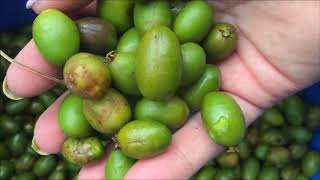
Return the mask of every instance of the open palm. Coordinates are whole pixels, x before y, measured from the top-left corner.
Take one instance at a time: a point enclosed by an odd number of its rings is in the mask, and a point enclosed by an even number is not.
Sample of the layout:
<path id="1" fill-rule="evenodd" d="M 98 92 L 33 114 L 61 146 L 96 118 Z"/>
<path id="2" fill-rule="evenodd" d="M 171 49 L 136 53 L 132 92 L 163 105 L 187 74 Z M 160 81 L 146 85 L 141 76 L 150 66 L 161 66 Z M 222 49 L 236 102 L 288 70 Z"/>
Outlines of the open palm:
<path id="1" fill-rule="evenodd" d="M 216 21 L 226 21 L 236 25 L 239 35 L 239 40 L 236 52 L 226 60 L 219 64 L 222 74 L 222 90 L 233 96 L 240 105 L 242 110 L 245 114 L 247 125 L 256 119 L 263 109 L 320 79 L 320 13 L 320 1 L 243 1 L 239 2 L 231 1 L 210 1 L 216 8 Z M 127 174 L 126 178 L 131 179 L 185 179 L 189 177 L 208 161 L 219 153 L 224 148 L 213 143 L 202 127 L 200 114 L 196 114 L 178 131 L 174 134 L 172 142 L 167 151 L 160 155 L 150 159 L 138 161 Z M 36 142 L 42 150 L 51 153 L 59 152 L 64 141 L 65 137 L 58 127 L 58 110 L 63 97 L 61 97 L 43 113 L 37 122 L 34 133 Z M 9 88 L 14 94 L 28 97 L 38 95 L 55 85 L 50 81 L 26 71 L 12 64 L 7 71 L 7 80 Z M 30 41 L 18 55 L 15 60 L 46 74 L 61 78 L 61 69 L 49 64 L 42 58 L 33 41 Z M 91 0 L 81 1 L 63 0 L 65 1 L 40 1 L 32 7 L 37 12 L 49 8 L 56 8 L 74 15 L 77 10 L 88 5 Z M 79 174 L 79 179 L 103 179 L 105 163 L 107 152 L 105 158 L 98 162 L 84 167 Z M 79 14 L 88 13 L 94 6 L 94 1 Z"/>

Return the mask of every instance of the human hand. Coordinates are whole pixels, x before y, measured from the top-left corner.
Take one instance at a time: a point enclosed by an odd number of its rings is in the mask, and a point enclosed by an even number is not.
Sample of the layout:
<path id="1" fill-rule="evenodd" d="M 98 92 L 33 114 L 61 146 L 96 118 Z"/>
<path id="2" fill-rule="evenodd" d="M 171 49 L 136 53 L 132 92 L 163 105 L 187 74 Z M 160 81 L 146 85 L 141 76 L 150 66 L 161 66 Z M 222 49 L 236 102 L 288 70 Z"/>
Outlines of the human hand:
<path id="1" fill-rule="evenodd" d="M 218 65 L 222 74 L 222 90 L 232 95 L 239 104 L 246 118 L 247 125 L 254 121 L 264 108 L 268 107 L 285 97 L 307 86 L 320 79 L 320 52 L 317 47 L 320 47 L 320 27 L 318 23 L 320 19 L 318 12 L 320 8 L 320 3 L 316 1 L 279 1 L 253 1 L 237 3 L 233 2 L 214 2 L 217 14 L 216 20 L 229 22 L 237 27 L 239 38 L 237 50 L 233 55 Z M 127 174 L 126 178 L 131 179 L 185 179 L 189 177 L 210 159 L 217 155 L 223 147 L 214 144 L 202 127 L 200 114 L 197 114 L 189 120 L 185 126 L 175 133 L 171 144 L 167 151 L 160 155 L 150 159 L 138 161 Z M 63 97 L 60 97 L 48 110 L 43 113 L 37 122 L 35 129 L 35 140 L 41 149 L 50 153 L 55 153 L 59 152 L 65 138 L 58 126 L 57 113 Z M 29 97 L 40 94 L 53 86 L 52 82 L 22 69 L 12 64 L 7 73 L 8 88 L 16 95 Z M 49 64 L 45 61 L 37 50 L 34 42 L 30 41 L 26 47 L 19 53 L 15 60 L 20 62 L 39 71 L 60 78 L 61 70 L 57 67 Z M 86 7 L 91 1 L 79 1 L 66 0 L 62 1 L 40 1 L 32 7 L 37 12 L 49 8 L 56 8 L 68 12 L 74 17 L 77 9 L 84 8 L 80 14 L 84 13 L 93 12 L 90 8 L 95 6 Z M 106 155 L 104 159 L 84 167 L 79 174 L 79 179 L 103 179 Z"/>

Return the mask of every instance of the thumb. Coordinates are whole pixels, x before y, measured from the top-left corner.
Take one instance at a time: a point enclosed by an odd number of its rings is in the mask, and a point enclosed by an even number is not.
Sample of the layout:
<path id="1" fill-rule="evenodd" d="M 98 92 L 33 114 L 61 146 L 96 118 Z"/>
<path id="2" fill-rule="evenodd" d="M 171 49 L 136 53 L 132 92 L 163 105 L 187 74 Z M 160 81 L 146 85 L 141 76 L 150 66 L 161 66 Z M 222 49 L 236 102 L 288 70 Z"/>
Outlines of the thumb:
<path id="1" fill-rule="evenodd" d="M 64 12 L 71 12 L 85 7 L 94 0 L 60 0 L 56 1 L 40 0 L 28 0 L 26 4 L 26 8 L 32 8 L 35 12 L 39 14 L 42 11 L 50 8 L 57 9 Z"/>

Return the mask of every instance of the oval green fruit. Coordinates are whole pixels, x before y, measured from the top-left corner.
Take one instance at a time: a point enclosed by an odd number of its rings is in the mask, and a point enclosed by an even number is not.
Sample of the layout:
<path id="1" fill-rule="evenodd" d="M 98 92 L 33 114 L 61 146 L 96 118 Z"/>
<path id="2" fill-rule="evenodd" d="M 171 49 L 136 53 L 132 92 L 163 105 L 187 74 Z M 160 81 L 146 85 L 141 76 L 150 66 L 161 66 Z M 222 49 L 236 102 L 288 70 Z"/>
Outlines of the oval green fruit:
<path id="1" fill-rule="evenodd" d="M 308 111 L 306 117 L 306 123 L 305 123 L 308 128 L 315 129 L 320 127 L 320 107 L 316 106 L 311 106 L 313 107 L 308 108 Z"/>
<path id="2" fill-rule="evenodd" d="M 126 53 L 116 53 L 115 57 L 109 65 L 112 81 L 115 87 L 125 94 L 139 96 L 140 94 L 139 90 L 137 86 L 135 74 L 136 66 L 136 57 L 134 54 Z"/>
<path id="3" fill-rule="evenodd" d="M 259 175 L 258 178 L 260 180 L 276 180 L 280 179 L 280 176 L 279 171 L 276 167 L 268 166 L 264 166 L 261 170 Z"/>
<path id="4" fill-rule="evenodd" d="M 35 174 L 34 174 L 31 172 L 27 172 L 19 174 L 18 174 L 12 177 L 11 176 L 11 180 L 35 180 L 37 179 Z"/>
<path id="5" fill-rule="evenodd" d="M 257 178 L 259 174 L 260 170 L 260 164 L 258 160 L 253 157 L 251 157 L 244 161 L 243 165 L 242 163 L 242 167 L 241 178 L 244 180 L 252 180 Z"/>
<path id="6" fill-rule="evenodd" d="M 170 130 L 166 126 L 161 123 L 157 121 L 147 120 L 135 120 L 130 122 L 120 129 L 119 133 L 117 135 L 117 140 L 121 150 L 126 155 L 132 158 L 139 159 L 143 159 L 152 157 L 157 155 L 161 153 L 170 145 L 172 136 Z"/>
<path id="7" fill-rule="evenodd" d="M 284 180 L 290 180 L 294 179 L 297 180 L 296 178 L 298 175 L 299 171 L 299 167 L 298 167 L 294 165 L 289 165 L 287 166 L 283 168 L 282 167 L 281 174 L 281 179 Z"/>
<path id="8" fill-rule="evenodd" d="M 100 57 L 89 53 L 78 53 L 70 58 L 65 65 L 63 71 L 64 80 L 67 87 L 71 89 L 72 93 L 76 94 L 84 98 L 88 98 L 95 99 L 102 97 L 107 90 L 111 82 L 111 76 L 107 64 L 102 61 Z"/>
<path id="9" fill-rule="evenodd" d="M 187 86 L 192 84 L 198 80 L 202 75 L 205 70 L 206 64 L 206 55 L 202 47 L 195 43 L 190 42 L 181 45 L 182 56 L 183 64 L 183 69 L 182 73 L 181 86 Z"/>
<path id="10" fill-rule="evenodd" d="M 265 160 L 269 150 L 269 146 L 265 144 L 258 144 L 255 149 L 254 153 L 256 158 L 260 160 Z"/>
<path id="11" fill-rule="evenodd" d="M 133 158 L 128 157 L 124 154 L 118 149 L 116 149 L 111 152 L 106 162 L 105 177 L 105 179 L 123 179 L 126 174 L 131 167 L 133 166 L 136 160 L 132 159 Z"/>
<path id="12" fill-rule="evenodd" d="M 57 170 L 53 171 L 48 177 L 48 180 L 66 180 L 66 173 L 62 172 L 64 171 L 58 171 Z"/>
<path id="13" fill-rule="evenodd" d="M 57 10 L 52 9 L 48 9 L 41 12 L 34 21 L 32 29 L 33 38 L 35 42 L 37 47 L 46 60 L 53 64 L 59 65 L 63 65 L 71 56 L 75 54 L 79 51 L 80 43 L 80 39 L 79 32 L 75 23 L 71 19 L 61 12 Z"/>
<path id="14" fill-rule="evenodd" d="M 235 169 L 227 168 L 221 168 L 223 169 L 219 169 L 216 174 L 214 178 L 214 180 L 233 180 L 237 179 L 238 176 L 236 176 L 236 172 Z"/>
<path id="15" fill-rule="evenodd" d="M 33 136 L 34 129 L 35 123 L 36 122 L 34 122 L 28 121 L 30 122 L 26 122 L 23 127 L 23 129 L 26 135 L 27 134 L 29 136 Z"/>
<path id="16" fill-rule="evenodd" d="M 38 115 L 45 111 L 45 106 L 41 104 L 41 103 L 38 99 L 34 99 L 28 108 L 28 112 L 29 112 L 34 115 Z"/>
<path id="17" fill-rule="evenodd" d="M 234 26 L 228 23 L 218 23 L 213 26 L 213 27 L 207 36 L 203 43 L 203 46 L 208 57 L 210 62 L 217 62 L 231 55 L 235 49 L 237 45 L 238 37 L 236 30 Z"/>
<path id="18" fill-rule="evenodd" d="M 49 91 L 48 91 L 46 92 L 45 92 L 38 96 L 39 101 L 46 107 L 44 108 L 47 108 L 56 101 L 57 97 L 53 92 Z"/>
<path id="19" fill-rule="evenodd" d="M 185 90 L 183 90 L 183 99 L 185 100 L 189 107 L 191 111 L 196 111 L 200 109 L 202 100 L 207 93 L 218 90 L 220 86 L 220 72 L 219 68 L 213 65 L 207 64 L 206 65 L 205 69 L 199 80 L 198 80 L 191 86 Z"/>
<path id="20" fill-rule="evenodd" d="M 80 138 L 86 137 L 90 135 L 92 131 L 92 129 L 85 116 L 83 112 L 83 100 L 81 97 L 71 94 L 64 98 L 63 102 L 61 104 L 58 115 L 58 119 L 59 127 L 62 131 L 63 133 L 69 137 Z"/>
<path id="21" fill-rule="evenodd" d="M 14 173 L 14 166 L 13 162 L 12 162 L 8 160 L 4 160 L 0 162 L 0 179 L 5 180 L 10 179 L 10 177 L 12 177 Z"/>
<path id="22" fill-rule="evenodd" d="M 101 142 L 98 138 L 94 137 L 89 137 L 87 138 L 82 139 L 68 138 L 64 143 L 62 149 L 62 153 L 64 157 L 65 158 L 72 163 L 82 166 L 99 159 L 103 156 L 104 152 L 104 148 Z"/>
<path id="23" fill-rule="evenodd" d="M 283 167 L 290 162 L 290 153 L 288 149 L 284 147 L 271 147 L 268 152 L 266 159 L 267 162 L 272 165 L 278 168 L 282 168 Z"/>
<path id="24" fill-rule="evenodd" d="M 138 48 L 141 38 L 141 37 L 137 29 L 138 28 L 131 28 L 123 34 L 120 38 L 116 48 L 116 52 L 119 53 L 129 53 L 136 54 L 136 52 Z"/>
<path id="25" fill-rule="evenodd" d="M 277 127 L 282 126 L 285 122 L 284 117 L 278 109 L 273 107 L 274 108 L 270 108 L 263 113 L 262 117 L 261 117 L 264 122 L 269 124 L 275 127 Z"/>
<path id="26" fill-rule="evenodd" d="M 298 174 L 300 175 L 297 175 L 295 180 L 308 180 L 310 179 L 306 176 L 302 174 Z"/>
<path id="27" fill-rule="evenodd" d="M 57 165 L 55 169 L 55 171 L 57 171 L 66 172 L 67 170 L 67 163 L 64 161 L 60 161 Z"/>
<path id="28" fill-rule="evenodd" d="M 39 177 L 47 176 L 49 174 L 53 171 L 54 171 L 55 167 L 56 167 L 57 161 L 54 155 L 46 155 L 48 156 L 43 156 L 36 161 L 33 167 L 33 172 Z"/>
<path id="29" fill-rule="evenodd" d="M 172 22 L 172 16 L 169 2 L 164 0 L 155 0 L 153 1 L 142 2 L 138 2 L 135 4 L 134 11 L 134 23 L 136 28 L 137 28 L 141 35 L 142 35 L 149 30 L 150 30 L 158 26 L 165 26 L 170 27 Z"/>
<path id="30" fill-rule="evenodd" d="M 217 172 L 217 168 L 216 170 L 213 166 L 206 166 L 202 168 L 201 168 L 197 174 L 196 173 L 195 178 L 191 178 L 191 179 L 198 180 L 210 180 L 214 179 L 215 176 Z"/>
<path id="31" fill-rule="evenodd" d="M 140 43 L 137 53 L 136 78 L 137 84 L 140 91 L 144 97 L 154 100 L 159 100 L 167 98 L 173 96 L 177 89 L 180 83 L 182 72 L 182 58 L 180 45 L 176 36 L 169 28 L 162 26 L 153 29 L 147 32 L 143 37 Z"/>
<path id="32" fill-rule="evenodd" d="M 108 135 L 112 135 L 115 133 L 131 119 L 131 109 L 129 104 L 125 98 L 117 91 L 113 89 L 109 89 L 100 100 L 90 100 L 88 99 L 84 101 L 83 112 L 88 121 L 94 129 L 104 134 Z"/>
<path id="33" fill-rule="evenodd" d="M 133 21 L 132 17 L 133 13 L 133 6 L 134 4 L 132 0 L 99 0 L 97 6 L 97 12 L 98 14 L 101 18 L 110 22 L 114 25 L 119 33 L 123 33 L 124 32 L 128 29 L 133 26 Z"/>
<path id="34" fill-rule="evenodd" d="M 241 142 L 241 144 L 240 142 L 238 146 L 239 152 L 238 152 L 241 159 L 244 160 L 250 157 L 251 151 L 252 149 L 249 143 L 245 140 Z"/>
<path id="35" fill-rule="evenodd" d="M 15 162 L 16 172 L 20 173 L 32 169 L 33 166 L 35 161 L 35 157 L 29 153 L 25 153 L 25 154 L 21 156 L 18 158 L 16 164 Z"/>
<path id="36" fill-rule="evenodd" d="M 286 144 L 287 144 L 288 141 L 286 135 L 282 130 L 273 128 L 266 131 L 263 131 L 260 135 L 259 140 L 263 143 L 264 143 L 268 145 L 278 146 L 282 146 Z"/>
<path id="37" fill-rule="evenodd" d="M 249 127 L 246 137 L 246 139 L 250 144 L 251 145 L 255 146 L 257 144 L 259 133 L 257 128 L 256 127 L 252 127 L 252 125 L 250 129 Z"/>
<path id="38" fill-rule="evenodd" d="M 290 125 L 298 126 L 303 124 L 305 117 L 305 111 L 304 104 L 302 100 L 299 96 L 291 96 L 283 101 L 283 111 L 287 120 Z"/>
<path id="39" fill-rule="evenodd" d="M 25 133 L 17 133 L 11 136 L 7 139 L 7 144 L 8 148 L 13 156 L 18 156 L 22 155 L 25 151 L 28 144 L 29 139 L 28 138 Z"/>
<path id="40" fill-rule="evenodd" d="M 286 134 L 291 141 L 295 143 L 304 144 L 308 143 L 312 137 L 312 132 L 307 129 L 306 127 L 298 126 L 290 126 L 285 129 L 286 133 Z"/>
<path id="41" fill-rule="evenodd" d="M 292 159 L 297 160 L 298 160 L 304 157 L 304 156 L 308 149 L 306 145 L 302 144 L 298 144 L 294 143 L 295 144 L 291 144 L 289 147 L 290 152 Z"/>
<path id="42" fill-rule="evenodd" d="M 213 20 L 214 13 L 212 7 L 205 1 L 191 1 L 186 3 L 185 7 L 180 11 L 175 19 L 173 26 L 173 29 L 181 43 L 190 42 L 199 42 L 206 36 L 209 31 L 212 24 Z"/>
<path id="43" fill-rule="evenodd" d="M 139 101 L 138 102 L 135 107 L 135 117 L 136 119 L 147 120 L 155 120 L 160 122 L 164 124 L 169 128 L 173 129 L 181 127 L 186 121 L 188 117 L 189 113 L 189 110 L 187 105 L 183 100 L 176 96 L 167 100 L 161 101 L 154 101 L 144 98 Z"/>
<path id="44" fill-rule="evenodd" d="M 94 17 L 86 17 L 76 21 L 80 34 L 80 39 L 81 51 L 97 54 L 105 54 L 110 51 L 114 49 L 117 43 L 117 37 L 116 30 L 112 24 L 107 21 L 104 21 L 98 18 Z"/>
<path id="45" fill-rule="evenodd" d="M 308 176 L 312 176 L 316 174 L 320 169 L 320 156 L 319 152 L 309 151 L 305 156 L 302 161 L 302 171 L 304 175 Z"/>
<path id="46" fill-rule="evenodd" d="M 22 113 L 30 106 L 32 101 L 30 100 L 32 99 L 28 99 L 26 98 L 24 99 L 23 99 L 15 101 L 8 101 L 5 105 L 5 109 L 7 113 L 13 115 L 17 115 Z"/>
<path id="47" fill-rule="evenodd" d="M 14 121 L 13 118 L 12 118 L 8 115 L 2 114 L 4 115 L 0 115 L 0 123 L 1 133 L 4 135 L 2 136 L 14 134 L 18 133 L 21 129 L 21 124 L 22 126 L 21 122 Z"/>
<path id="48" fill-rule="evenodd" d="M 237 152 L 224 152 L 222 153 L 217 157 L 217 161 L 220 167 L 225 168 L 233 168 L 239 165 L 239 156 Z"/>
<path id="49" fill-rule="evenodd" d="M 232 97 L 220 92 L 210 92 L 204 97 L 201 108 L 201 114 L 203 121 L 205 127 L 211 139 L 218 144 L 228 146 L 232 146 L 240 143 L 243 138 L 244 138 L 246 130 L 245 121 L 244 116 L 239 106 L 236 102 Z"/>

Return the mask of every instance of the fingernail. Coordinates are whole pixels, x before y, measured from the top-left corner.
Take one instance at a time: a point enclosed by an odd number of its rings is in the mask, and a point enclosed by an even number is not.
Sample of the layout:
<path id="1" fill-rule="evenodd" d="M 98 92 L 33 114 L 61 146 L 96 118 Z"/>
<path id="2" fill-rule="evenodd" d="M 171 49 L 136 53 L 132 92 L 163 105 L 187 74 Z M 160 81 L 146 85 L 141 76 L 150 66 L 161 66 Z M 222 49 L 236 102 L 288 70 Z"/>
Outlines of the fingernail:
<path id="1" fill-rule="evenodd" d="M 32 149 L 40 155 L 48 155 L 51 153 L 48 153 L 40 149 L 38 145 L 36 143 L 34 137 L 32 139 L 32 146 L 31 144 Z"/>
<path id="2" fill-rule="evenodd" d="M 20 100 L 24 98 L 22 97 L 18 96 L 11 92 L 7 84 L 6 76 L 3 81 L 2 88 L 4 95 L 8 98 L 12 100 Z"/>
<path id="3" fill-rule="evenodd" d="M 40 1 L 41 0 L 28 0 L 26 4 L 26 8 L 29 9 L 36 3 Z"/>

